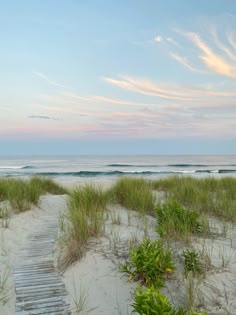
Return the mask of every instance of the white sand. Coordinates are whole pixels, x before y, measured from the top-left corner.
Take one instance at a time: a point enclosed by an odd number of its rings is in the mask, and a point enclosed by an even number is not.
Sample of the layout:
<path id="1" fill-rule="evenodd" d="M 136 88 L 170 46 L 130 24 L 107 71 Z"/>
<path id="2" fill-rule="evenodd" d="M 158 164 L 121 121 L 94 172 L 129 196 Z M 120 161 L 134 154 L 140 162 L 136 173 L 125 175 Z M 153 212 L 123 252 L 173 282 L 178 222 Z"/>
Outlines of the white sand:
<path id="1" fill-rule="evenodd" d="M 0 271 L 1 276 L 0 281 L 2 281 L 4 274 L 9 273 L 8 280 L 4 288 L 0 292 L 0 297 L 6 297 L 8 301 L 5 305 L 0 305 L 0 315 L 15 315 L 15 295 L 13 273 L 13 267 L 17 259 L 17 255 L 20 248 L 24 246 L 28 236 L 34 231 L 34 228 L 44 224 L 45 220 L 45 215 L 52 215 L 57 217 L 59 212 L 65 210 L 66 206 L 66 196 L 56 196 L 48 195 L 41 197 L 39 206 L 31 210 L 17 214 L 15 214 L 10 218 L 9 227 L 4 229 L 2 226 L 2 221 L 0 218 Z"/>
<path id="2" fill-rule="evenodd" d="M 64 280 L 69 293 L 72 307 L 72 314 L 76 314 L 76 307 L 74 300 L 76 295 L 78 301 L 80 296 L 85 293 L 86 297 L 86 304 L 81 314 L 101 314 L 106 315 L 131 314 L 132 295 L 133 289 L 136 285 L 127 281 L 127 277 L 123 276 L 119 271 L 119 262 L 123 261 L 127 258 L 129 249 L 134 243 L 143 239 L 146 230 L 149 230 L 149 233 L 155 234 L 153 222 L 153 218 L 147 217 L 144 223 L 143 218 L 139 218 L 136 212 L 127 210 L 119 206 L 117 207 L 110 207 L 108 214 L 104 236 L 97 240 L 92 239 L 88 246 L 88 251 L 85 257 L 67 269 L 64 275 Z M 111 223 L 116 221 L 118 224 Z"/>
<path id="3" fill-rule="evenodd" d="M 155 238 L 155 219 L 151 217 L 140 218 L 136 213 L 118 206 L 110 206 L 108 213 L 104 235 L 98 239 L 91 239 L 88 245 L 88 250 L 85 257 L 68 268 L 62 276 L 67 289 L 72 309 L 72 315 L 76 315 L 76 305 L 81 306 L 80 299 L 84 300 L 83 311 L 78 314 L 98 314 L 111 315 L 116 314 L 126 315 L 131 313 L 132 295 L 133 289 L 137 284 L 129 282 L 127 278 L 119 272 L 119 263 L 127 258 L 129 249 L 135 242 L 139 242 L 145 237 Z M 202 309 L 206 310 L 209 315 L 236 315 L 236 257 L 235 253 L 236 243 L 236 230 L 234 226 L 229 225 L 225 236 L 216 236 L 212 239 L 206 239 L 194 238 L 191 246 L 205 251 L 209 258 L 213 267 L 208 271 L 206 277 L 196 282 L 196 289 L 198 293 L 196 304 L 202 304 Z M 10 274 L 4 291 L 9 299 L 4 306 L 0 305 L 0 315 L 15 315 L 15 302 L 14 283 L 12 273 L 13 266 L 17 259 L 17 253 L 36 226 L 44 225 L 45 213 L 57 216 L 60 211 L 66 211 L 66 197 L 48 195 L 41 198 L 40 207 L 11 217 L 9 228 L 2 228 L 0 219 L 0 265 L 1 275 L 9 268 Z M 169 295 L 175 305 L 188 304 L 188 283 L 183 276 L 182 261 L 178 262 L 176 271 L 171 279 L 167 281 L 163 292 Z M 221 232 L 225 228 L 221 222 L 211 219 L 216 231 Z M 181 252 L 187 245 L 172 244 L 176 255 Z"/>

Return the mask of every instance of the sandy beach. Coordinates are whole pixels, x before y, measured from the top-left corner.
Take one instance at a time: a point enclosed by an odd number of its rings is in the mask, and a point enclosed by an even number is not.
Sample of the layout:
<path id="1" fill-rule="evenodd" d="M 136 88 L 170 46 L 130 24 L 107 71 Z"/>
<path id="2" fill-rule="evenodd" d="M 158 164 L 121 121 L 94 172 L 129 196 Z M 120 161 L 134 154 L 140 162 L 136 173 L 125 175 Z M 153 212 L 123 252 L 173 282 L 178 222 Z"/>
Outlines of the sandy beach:
<path id="1" fill-rule="evenodd" d="M 119 269 L 121 263 L 125 262 L 128 258 L 130 248 L 139 243 L 145 238 L 154 239 L 158 237 L 156 231 L 156 218 L 147 215 L 141 216 L 136 212 L 117 205 L 109 205 L 106 214 L 105 228 L 101 237 L 89 239 L 84 256 L 60 273 L 62 280 L 65 285 L 71 307 L 72 315 L 79 314 L 102 314 L 106 315 L 131 314 L 132 310 L 133 296 L 137 282 L 130 281 Z M 211 229 L 215 231 L 215 237 L 193 237 L 190 245 L 173 242 L 172 246 L 175 256 L 186 248 L 193 248 L 204 251 L 209 260 L 209 270 L 202 279 L 194 280 L 193 284 L 195 292 L 196 304 L 210 315 L 220 315 L 235 314 L 236 310 L 235 294 L 236 284 L 236 258 L 235 254 L 236 240 L 236 229 L 234 224 L 222 222 L 213 218 L 209 218 Z M 0 221 L 0 238 L 1 246 L 0 261 L 1 281 L 7 277 L 0 297 L 5 303 L 1 303 L 0 314 L 9 315 L 15 314 L 15 292 L 13 270 L 18 258 L 19 251 L 25 246 L 28 236 L 33 233 L 36 227 L 44 226 L 46 217 L 55 218 L 59 225 L 60 215 L 67 212 L 67 195 L 56 196 L 48 194 L 40 198 L 39 205 L 28 211 L 12 215 L 6 228 Z M 166 285 L 162 290 L 170 299 L 175 306 L 188 304 L 189 282 L 183 277 L 182 262 L 178 260 L 175 274 L 166 280 Z M 58 250 L 55 246 L 55 264 L 57 264 Z M 156 198 L 162 198 L 162 193 L 156 193 Z"/>

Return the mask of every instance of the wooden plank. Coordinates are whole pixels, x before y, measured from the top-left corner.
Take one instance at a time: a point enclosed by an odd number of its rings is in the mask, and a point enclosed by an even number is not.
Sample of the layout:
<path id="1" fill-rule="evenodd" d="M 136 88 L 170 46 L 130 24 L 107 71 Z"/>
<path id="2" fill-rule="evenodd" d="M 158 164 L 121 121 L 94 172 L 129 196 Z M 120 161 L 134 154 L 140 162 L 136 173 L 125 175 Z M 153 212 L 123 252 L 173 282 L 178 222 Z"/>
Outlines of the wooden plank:
<path id="1" fill-rule="evenodd" d="M 37 229 L 29 238 L 25 247 L 21 250 L 17 264 L 15 266 L 14 271 L 16 298 L 16 315 L 65 315 L 71 315 L 70 308 L 67 301 L 67 293 L 64 284 L 61 279 L 60 274 L 55 270 L 53 257 L 54 243 L 54 239 L 56 235 L 57 225 L 54 219 L 47 216 L 45 222 L 47 222 L 42 230 Z"/>

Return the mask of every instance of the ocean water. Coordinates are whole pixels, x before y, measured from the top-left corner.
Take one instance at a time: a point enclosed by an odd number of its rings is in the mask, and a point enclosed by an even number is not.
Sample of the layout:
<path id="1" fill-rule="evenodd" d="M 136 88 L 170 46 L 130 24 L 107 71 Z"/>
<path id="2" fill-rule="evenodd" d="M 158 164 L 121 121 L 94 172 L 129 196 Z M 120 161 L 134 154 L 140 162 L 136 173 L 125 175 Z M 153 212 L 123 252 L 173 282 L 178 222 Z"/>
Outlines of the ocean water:
<path id="1" fill-rule="evenodd" d="M 204 155 L 184 156 L 179 155 L 163 156 L 123 156 L 118 156 L 10 156 L 0 157 L 0 177 L 21 177 L 26 178 L 35 175 L 50 177 L 59 182 L 78 182 L 86 180 L 91 181 L 103 181 L 110 182 L 121 176 L 135 176 L 153 179 L 161 178 L 172 175 L 180 175 L 184 176 L 189 175 L 196 177 L 211 176 L 217 177 L 228 176 L 232 176 L 236 177 L 236 155 L 215 155 L 208 156 Z"/>

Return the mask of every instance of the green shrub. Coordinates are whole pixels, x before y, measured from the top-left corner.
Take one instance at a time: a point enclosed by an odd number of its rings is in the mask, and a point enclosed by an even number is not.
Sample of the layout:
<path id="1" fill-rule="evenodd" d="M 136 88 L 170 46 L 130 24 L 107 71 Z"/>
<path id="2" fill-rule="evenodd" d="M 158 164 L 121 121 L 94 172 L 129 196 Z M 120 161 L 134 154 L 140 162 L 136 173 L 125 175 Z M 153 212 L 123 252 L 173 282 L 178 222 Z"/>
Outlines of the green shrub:
<path id="1" fill-rule="evenodd" d="M 134 178 L 122 177 L 117 181 L 113 187 L 110 192 L 113 197 L 113 201 L 118 203 L 127 208 L 138 211 L 141 213 L 147 213 L 152 214 L 154 211 L 154 195 L 153 197 L 151 186 L 149 182 L 143 179 L 138 178 Z"/>
<path id="2" fill-rule="evenodd" d="M 199 212 L 194 210 L 189 210 L 183 207 L 176 201 L 170 201 L 160 206 L 156 209 L 157 215 L 157 221 L 158 225 L 157 230 L 161 237 L 175 238 L 178 237 L 182 238 L 190 234 L 197 234 L 205 232 L 208 230 L 208 224 L 204 220 L 200 218 Z"/>
<path id="3" fill-rule="evenodd" d="M 134 302 L 132 305 L 134 311 L 139 314 L 142 315 L 175 315 L 175 311 L 172 306 L 168 298 L 153 287 L 142 289 L 144 288 L 138 287 L 135 294 Z"/>
<path id="4" fill-rule="evenodd" d="M 130 250 L 129 261 L 122 266 L 121 271 L 125 272 L 130 275 L 133 280 L 139 281 L 143 284 L 147 286 L 154 286 L 158 288 L 164 286 L 164 281 L 165 275 L 172 272 L 176 268 L 173 261 L 172 252 L 170 248 L 165 248 L 161 240 L 150 240 L 148 239 L 143 241 L 140 245 Z"/>
<path id="5" fill-rule="evenodd" d="M 132 305 L 133 311 L 140 315 L 207 315 L 207 312 L 198 312 L 194 310 L 188 311 L 182 308 L 175 309 L 170 302 L 167 296 L 164 295 L 158 290 L 153 287 L 147 288 L 138 287 L 135 292 L 134 301 Z"/>
<path id="6" fill-rule="evenodd" d="M 199 254 L 197 251 L 193 249 L 194 250 L 185 250 L 183 253 L 184 262 L 184 266 L 185 274 L 186 274 L 191 271 L 194 275 L 195 275 L 202 272 L 202 268 Z"/>

